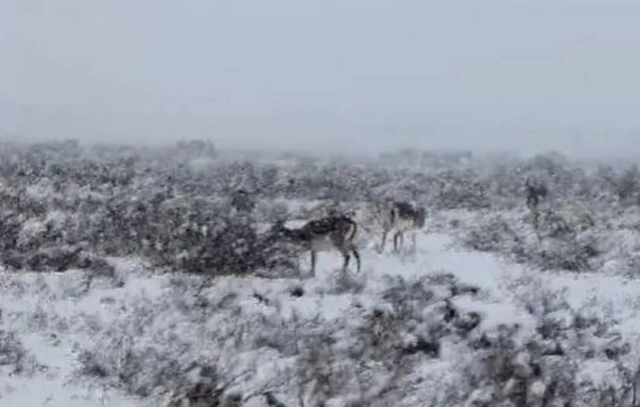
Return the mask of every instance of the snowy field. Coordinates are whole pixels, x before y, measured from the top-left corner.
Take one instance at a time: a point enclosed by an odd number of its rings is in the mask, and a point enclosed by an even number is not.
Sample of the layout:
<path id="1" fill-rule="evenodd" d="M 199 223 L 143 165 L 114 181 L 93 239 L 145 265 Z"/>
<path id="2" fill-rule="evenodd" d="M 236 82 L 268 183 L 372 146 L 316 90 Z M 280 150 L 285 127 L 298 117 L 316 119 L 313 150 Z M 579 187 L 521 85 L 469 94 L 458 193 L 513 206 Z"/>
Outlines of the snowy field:
<path id="1" fill-rule="evenodd" d="M 202 297 L 212 302 L 229 301 L 215 308 L 235 308 L 239 318 L 248 320 L 265 316 L 278 324 L 316 324 L 337 325 L 346 331 L 333 330 L 338 346 L 349 347 L 350 329 L 357 330 L 374 309 L 382 309 L 390 305 L 380 300 L 393 278 L 422 283 L 442 300 L 449 298 L 459 312 L 478 312 L 482 323 L 475 329 L 490 333 L 504 326 L 519 326 L 523 336 L 532 335 L 537 325 L 537 316 L 526 306 L 531 303 L 539 305 L 537 298 L 547 290 L 560 293 L 568 305 L 564 312 L 581 310 L 615 320 L 611 327 L 628 340 L 636 341 L 640 324 L 637 308 L 640 282 L 623 278 L 558 272 L 546 273 L 512 264 L 493 255 L 453 248 L 451 238 L 447 234 L 424 232 L 419 235 L 415 251 L 404 254 L 387 253 L 379 254 L 373 250 L 364 250 L 362 275 L 352 274 L 350 284 L 360 286 L 345 292 L 336 289 L 340 276 L 338 255 L 326 254 L 320 258 L 316 277 L 300 282 L 294 279 L 224 278 L 202 293 Z M 181 313 L 176 300 L 188 304 L 194 301 L 186 290 L 183 298 L 176 298 L 174 283 L 170 275 L 155 275 L 136 264 L 122 261 L 118 263 L 118 275 L 122 282 L 115 287 L 108 281 L 94 281 L 89 289 L 82 271 L 44 275 L 40 273 L 2 274 L 2 293 L 0 301 L 5 329 L 10 327 L 33 361 L 23 360 L 28 369 L 35 369 L 34 375 L 14 375 L 4 372 L 1 405 L 66 407 L 81 406 L 152 406 L 154 401 L 128 397 L 124 392 L 112 389 L 107 383 L 93 382 L 78 374 L 78 360 L 84 352 L 116 351 L 120 339 L 134 342 L 128 346 L 139 347 L 142 341 L 168 351 L 179 344 L 172 344 L 172 335 L 179 335 L 189 342 L 191 351 L 206 355 L 210 353 L 207 343 L 208 331 L 224 329 L 216 316 L 191 327 L 195 315 Z M 418 384 L 430 393 L 444 381 L 445 386 L 454 386 L 468 356 L 460 352 L 460 345 L 455 340 L 441 342 L 440 357 L 436 360 L 426 359 L 417 365 L 409 381 Z M 239 372 L 261 360 L 261 367 L 235 385 L 249 392 L 267 388 L 284 373 L 277 370 L 292 362 L 264 347 L 233 356 L 226 363 Z M 584 360 L 578 368 L 578 374 L 600 383 L 617 377 L 616 365 L 606 359 Z M 460 295 L 452 295 L 450 281 L 463 282 L 479 289 Z M 424 395 L 417 388 L 402 405 L 422 405 Z M 298 297 L 290 295 L 293 286 L 303 288 L 305 295 Z M 141 316 L 135 313 L 154 307 L 158 314 Z M 123 338 L 114 338 L 113 325 L 122 327 Z M 346 405 L 344 397 L 328 400 L 333 405 Z M 416 339 L 407 333 L 406 342 Z M 137 372 L 144 381 L 146 372 Z"/>
<path id="2" fill-rule="evenodd" d="M 424 198 L 428 211 L 426 227 L 417 233 L 415 248 L 408 236 L 401 253 L 375 251 L 378 233 L 363 227 L 360 238 L 362 271 L 341 272 L 339 255 L 321 252 L 315 276 L 308 275 L 308 256 L 302 257 L 296 273 L 275 268 L 251 272 L 204 274 L 192 263 L 179 263 L 199 271 L 190 274 L 177 271 L 166 257 L 134 255 L 125 255 L 99 243 L 91 243 L 91 253 L 60 271 L 45 268 L 50 263 L 29 259 L 16 268 L 5 247 L 4 268 L 0 273 L 0 406 L 90 407 L 95 406 L 176 406 L 180 397 L 191 399 L 185 406 L 562 406 L 632 406 L 638 374 L 640 287 L 634 263 L 638 242 L 635 205 L 617 206 L 605 213 L 590 210 L 590 225 L 582 228 L 583 217 L 575 210 L 558 220 L 550 216 L 536 237 L 523 204 L 503 208 L 493 202 L 493 207 L 447 209 L 443 203 L 451 200 L 446 189 L 433 199 Z M 263 213 L 289 211 L 291 219 L 312 218 L 326 200 L 310 198 L 266 199 L 256 207 L 255 229 L 267 231 L 270 218 Z M 18 248 L 25 254 L 32 234 L 45 239 L 49 224 L 63 224 L 70 236 L 74 226 L 60 213 L 51 210 L 17 226 Z M 28 193 L 44 201 L 60 193 L 35 182 Z M 151 239 L 138 233 L 131 241 Z M 42 268 L 33 272 L 24 264 Z"/>

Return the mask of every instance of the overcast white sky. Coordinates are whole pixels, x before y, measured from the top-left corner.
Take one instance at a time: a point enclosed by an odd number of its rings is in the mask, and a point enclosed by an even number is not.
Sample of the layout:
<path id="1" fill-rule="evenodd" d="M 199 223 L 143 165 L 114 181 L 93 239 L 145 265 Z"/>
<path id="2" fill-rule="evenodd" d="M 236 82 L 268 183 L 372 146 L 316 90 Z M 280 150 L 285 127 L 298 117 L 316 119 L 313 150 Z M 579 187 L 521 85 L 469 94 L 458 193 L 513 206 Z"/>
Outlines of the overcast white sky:
<path id="1" fill-rule="evenodd" d="M 282 0 L 12 0 L 0 2 L 0 133 L 24 137 L 119 141 L 170 141 L 193 137 L 209 137 L 224 146 L 338 149 L 348 151 L 368 151 L 393 147 L 512 149 L 524 151 L 555 149 L 571 154 L 640 153 L 640 2 L 616 0 L 324 0 L 318 1 Z"/>

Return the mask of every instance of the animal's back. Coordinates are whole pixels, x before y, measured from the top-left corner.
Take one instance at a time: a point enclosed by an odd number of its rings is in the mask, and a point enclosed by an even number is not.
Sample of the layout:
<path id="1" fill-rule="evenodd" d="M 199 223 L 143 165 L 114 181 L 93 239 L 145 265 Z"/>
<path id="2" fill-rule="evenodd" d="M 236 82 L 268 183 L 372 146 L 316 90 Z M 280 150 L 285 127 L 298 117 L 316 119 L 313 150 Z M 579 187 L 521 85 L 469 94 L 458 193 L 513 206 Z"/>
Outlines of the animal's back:
<path id="1" fill-rule="evenodd" d="M 352 240 L 355 236 L 357 228 L 356 222 L 344 215 L 339 215 L 311 221 L 303 228 L 305 233 L 308 235 L 309 247 L 315 251 L 331 251 L 336 245 L 340 245 L 346 241 Z"/>
<path id="2" fill-rule="evenodd" d="M 424 226 L 424 208 L 420 207 L 416 207 L 406 202 L 401 201 L 399 202 L 394 202 L 393 206 L 390 212 L 390 227 L 398 231 L 407 231 L 413 229 L 418 229 Z"/>
<path id="3" fill-rule="evenodd" d="M 409 219 L 414 218 L 416 214 L 415 210 L 412 205 L 406 202 L 395 202 L 394 208 L 396 216 L 401 219 Z"/>
<path id="4" fill-rule="evenodd" d="M 310 234 L 315 235 L 322 235 L 327 234 L 337 229 L 340 225 L 339 220 L 333 217 L 329 217 L 310 221 L 305 228 Z"/>

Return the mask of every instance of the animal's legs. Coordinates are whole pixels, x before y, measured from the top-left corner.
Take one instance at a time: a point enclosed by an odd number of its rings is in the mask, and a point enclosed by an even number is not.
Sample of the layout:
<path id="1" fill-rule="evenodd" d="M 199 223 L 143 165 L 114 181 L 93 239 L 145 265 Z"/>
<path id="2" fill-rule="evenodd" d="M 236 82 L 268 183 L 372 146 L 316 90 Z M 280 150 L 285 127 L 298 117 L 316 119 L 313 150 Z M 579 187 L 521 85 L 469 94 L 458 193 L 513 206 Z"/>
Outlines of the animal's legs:
<path id="1" fill-rule="evenodd" d="M 357 266 L 357 271 L 360 272 L 361 268 L 361 262 L 359 253 L 356 247 L 354 245 L 352 248 L 352 252 L 356 260 Z"/>
<path id="2" fill-rule="evenodd" d="M 385 229 L 383 232 L 382 237 L 382 239 L 379 251 L 381 254 L 384 250 L 384 246 L 385 246 L 386 239 L 388 232 L 389 231 Z"/>
<path id="3" fill-rule="evenodd" d="M 350 259 L 350 256 L 348 250 L 347 251 L 346 249 L 341 251 L 342 254 L 344 259 L 343 267 L 343 271 L 345 271 L 347 270 Z"/>
<path id="4" fill-rule="evenodd" d="M 311 275 L 314 276 L 315 276 L 315 271 L 316 261 L 317 255 L 315 251 L 311 250 Z"/>
<path id="5" fill-rule="evenodd" d="M 394 251 L 396 251 L 396 253 L 399 249 L 399 245 L 401 245 L 401 238 L 403 243 L 403 235 L 401 231 L 399 231 L 395 233 L 394 238 Z"/>

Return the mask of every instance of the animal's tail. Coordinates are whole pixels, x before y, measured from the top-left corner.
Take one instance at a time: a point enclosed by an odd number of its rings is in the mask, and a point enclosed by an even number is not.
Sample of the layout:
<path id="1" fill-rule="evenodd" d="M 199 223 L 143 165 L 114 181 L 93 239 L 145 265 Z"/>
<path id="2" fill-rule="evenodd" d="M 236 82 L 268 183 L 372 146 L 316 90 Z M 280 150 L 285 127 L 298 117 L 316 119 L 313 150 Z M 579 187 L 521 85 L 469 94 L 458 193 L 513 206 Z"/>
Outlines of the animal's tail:
<path id="1" fill-rule="evenodd" d="M 349 233 L 347 238 L 349 241 L 353 241 L 357 233 L 358 229 L 358 225 L 356 222 L 352 220 L 350 226 L 350 233 Z"/>

